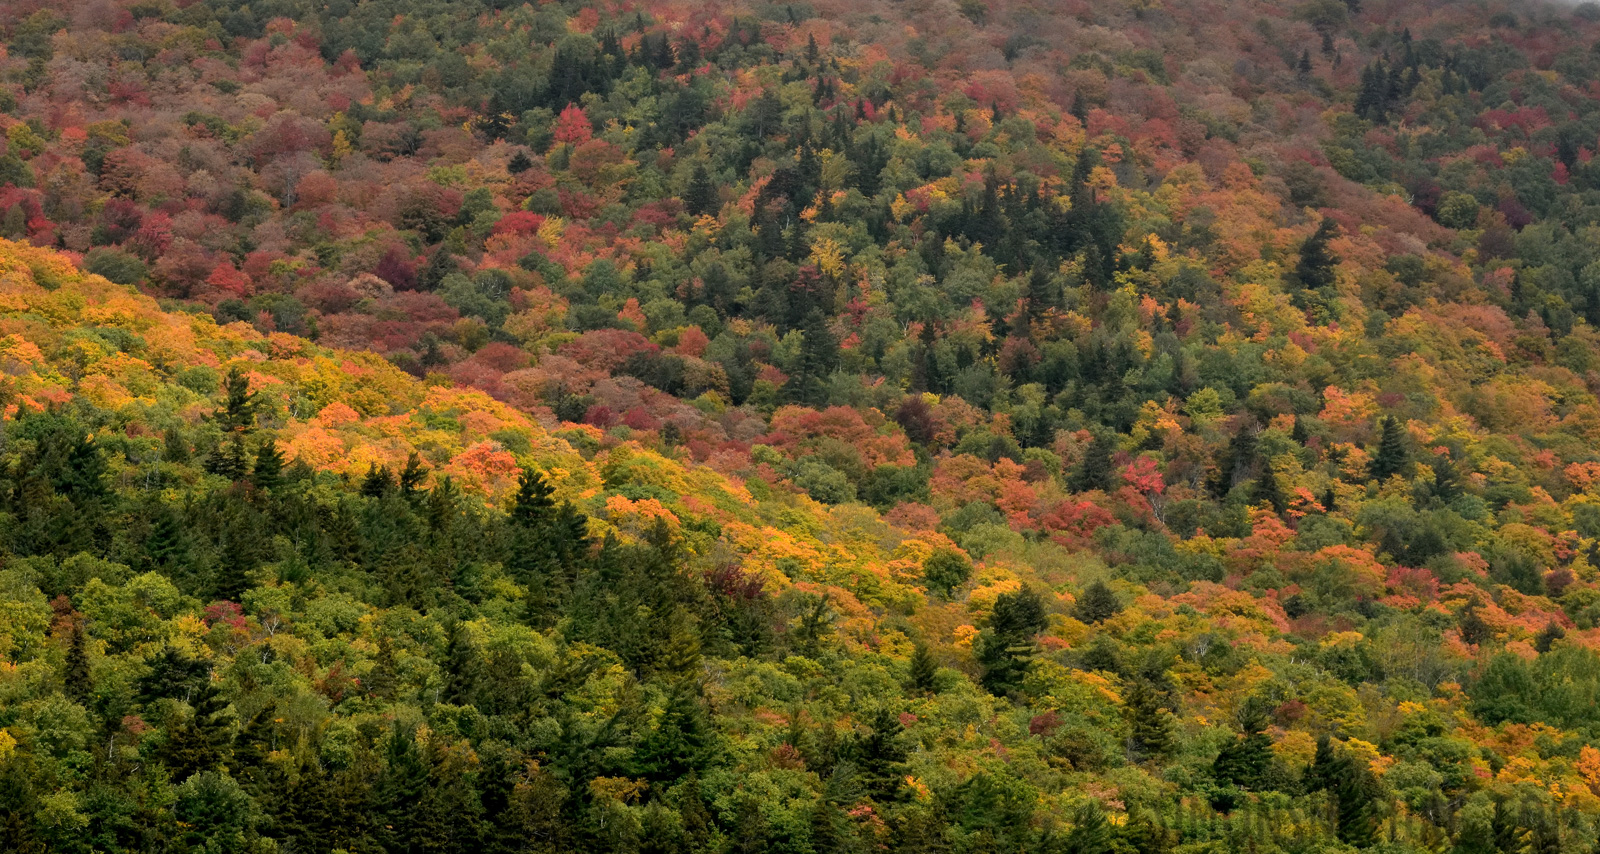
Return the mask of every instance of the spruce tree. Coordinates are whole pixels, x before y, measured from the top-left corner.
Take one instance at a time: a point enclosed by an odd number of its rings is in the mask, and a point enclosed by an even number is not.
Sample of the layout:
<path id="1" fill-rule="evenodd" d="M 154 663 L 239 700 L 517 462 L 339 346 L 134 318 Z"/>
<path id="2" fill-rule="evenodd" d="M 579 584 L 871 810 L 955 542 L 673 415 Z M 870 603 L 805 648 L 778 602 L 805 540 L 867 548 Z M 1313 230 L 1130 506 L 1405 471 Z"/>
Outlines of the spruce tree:
<path id="1" fill-rule="evenodd" d="M 1122 611 L 1122 606 L 1115 594 L 1104 581 L 1097 580 L 1086 588 L 1078 599 L 1074 609 L 1074 616 L 1083 623 L 1096 624 L 1115 616 Z"/>
<path id="2" fill-rule="evenodd" d="M 1300 289 L 1319 290 L 1333 286 L 1335 279 L 1334 271 L 1340 259 L 1330 251 L 1329 243 L 1338 233 L 1338 227 L 1331 218 L 1323 218 L 1315 232 L 1302 243 L 1297 263 L 1292 275 L 1292 280 Z"/>
<path id="3" fill-rule="evenodd" d="M 281 484 L 284 459 L 274 440 L 269 438 L 258 451 L 251 474 L 251 481 L 258 489 L 271 490 Z"/>
<path id="4" fill-rule="evenodd" d="M 1254 703 L 1248 703 L 1240 715 L 1240 737 L 1224 747 L 1212 764 L 1212 774 L 1219 782 L 1249 790 L 1263 789 L 1273 758 L 1272 741 L 1264 732 L 1267 722 L 1265 716 Z"/>
<path id="5" fill-rule="evenodd" d="M 1112 854 L 1116 849 L 1114 843 L 1112 829 L 1106 819 L 1103 808 L 1096 801 L 1090 800 L 1078 807 L 1073 818 L 1073 827 L 1066 837 L 1063 851 L 1073 854 Z"/>
<path id="6" fill-rule="evenodd" d="M 719 195 L 717 186 L 705 164 L 701 163 L 695 166 L 684 198 L 685 206 L 689 213 L 698 216 L 717 213 Z"/>
<path id="7" fill-rule="evenodd" d="M 1382 480 L 1404 472 L 1409 462 L 1409 456 L 1403 429 L 1399 421 L 1393 415 L 1384 416 L 1381 427 L 1381 434 L 1378 448 L 1372 459 L 1370 466 L 1370 475 L 1373 479 Z"/>
<path id="8" fill-rule="evenodd" d="M 1282 514 L 1287 507 L 1287 500 L 1280 486 L 1275 472 L 1270 463 L 1264 463 L 1261 467 L 1261 472 L 1254 484 L 1253 491 L 1253 498 L 1256 503 L 1266 503 L 1276 514 Z"/>
<path id="9" fill-rule="evenodd" d="M 919 642 L 915 646 L 909 662 L 909 675 L 908 680 L 909 688 L 914 692 L 921 694 L 933 693 L 936 689 L 936 681 L 938 665 L 928 645 Z"/>
<path id="10" fill-rule="evenodd" d="M 86 641 L 82 618 L 73 621 L 72 632 L 65 658 L 63 678 L 66 695 L 76 703 L 87 706 L 92 695 L 93 687 L 86 649 Z"/>
<path id="11" fill-rule="evenodd" d="M 398 478 L 398 486 L 401 497 L 411 501 L 418 498 L 420 488 L 427 478 L 428 470 L 422 465 L 419 454 L 412 452 L 408 457 L 406 464 L 400 472 Z"/>
<path id="12" fill-rule="evenodd" d="M 381 699 L 393 699 L 398 685 L 398 671 L 392 643 L 387 635 L 381 635 L 378 641 L 378 651 L 369 674 L 363 684 L 371 696 Z"/>
<path id="13" fill-rule="evenodd" d="M 447 643 L 442 667 L 443 683 L 440 693 L 441 700 L 448 703 L 465 706 L 474 704 L 479 688 L 481 663 L 478 651 L 465 626 L 460 621 L 453 621 L 447 628 Z"/>
<path id="14" fill-rule="evenodd" d="M 1086 450 L 1082 459 L 1072 475 L 1070 486 L 1076 492 L 1095 490 L 1109 491 L 1112 486 L 1113 469 L 1112 458 L 1116 448 L 1116 441 L 1114 435 L 1105 431 L 1097 432 Z"/>
<path id="15" fill-rule="evenodd" d="M 223 407 L 212 416 L 224 433 L 231 433 L 237 431 L 248 431 L 254 428 L 259 404 L 257 393 L 250 390 L 248 379 L 238 365 L 229 369 L 224 381 L 225 402 Z"/>
<path id="16" fill-rule="evenodd" d="M 1040 596 L 1027 585 L 1018 592 L 1001 594 L 996 600 L 989 623 L 980 635 L 976 645 L 978 661 L 983 670 L 981 681 L 985 688 L 998 696 L 1004 696 L 1020 688 L 1022 680 L 1035 651 L 1034 638 L 1047 627 L 1048 623 Z"/>
<path id="17" fill-rule="evenodd" d="M 249 469 L 248 456 L 245 444 L 245 431 L 241 429 L 228 434 L 224 441 L 211 456 L 206 468 L 212 473 L 234 482 L 244 479 Z"/>
<path id="18" fill-rule="evenodd" d="M 1123 695 L 1124 714 L 1129 726 L 1128 750 L 1135 759 L 1164 757 L 1171 751 L 1173 744 L 1172 721 L 1156 693 L 1144 679 L 1135 679 Z"/>
<path id="19" fill-rule="evenodd" d="M 518 175 L 529 170 L 533 167 L 533 162 L 524 151 L 518 150 L 509 160 L 507 166 L 508 173 L 512 175 Z"/>

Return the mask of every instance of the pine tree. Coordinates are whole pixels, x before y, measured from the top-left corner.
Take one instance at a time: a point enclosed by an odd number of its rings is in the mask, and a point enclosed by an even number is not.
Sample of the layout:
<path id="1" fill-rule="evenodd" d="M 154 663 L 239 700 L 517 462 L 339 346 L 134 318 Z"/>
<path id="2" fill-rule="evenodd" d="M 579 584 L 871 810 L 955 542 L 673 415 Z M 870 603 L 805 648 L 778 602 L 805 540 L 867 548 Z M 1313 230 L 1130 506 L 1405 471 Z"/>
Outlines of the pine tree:
<path id="1" fill-rule="evenodd" d="M 224 433 L 231 433 L 237 431 L 248 431 L 254 428 L 259 404 L 257 393 L 250 390 L 248 379 L 238 365 L 229 369 L 224 382 L 225 402 L 223 407 L 212 416 Z"/>
<path id="2" fill-rule="evenodd" d="M 392 643 L 387 635 L 381 635 L 378 641 L 378 651 L 371 670 L 363 684 L 371 696 L 381 699 L 393 699 L 398 685 L 398 671 Z"/>
<path id="3" fill-rule="evenodd" d="M 478 693 L 481 662 L 477 649 L 464 625 L 458 621 L 453 621 L 447 628 L 447 642 L 443 665 L 443 684 L 439 695 L 444 702 L 465 706 L 473 704 Z"/>
<path id="4" fill-rule="evenodd" d="M 703 163 L 699 163 L 694 168 L 688 188 L 683 198 L 688 212 L 697 216 L 717 213 L 719 196 L 718 189 L 709 171 Z"/>
<path id="5" fill-rule="evenodd" d="M 1270 464 L 1262 464 L 1260 473 L 1253 487 L 1253 497 L 1255 502 L 1268 504 L 1275 513 L 1282 514 L 1287 507 L 1287 500 L 1281 489 L 1275 472 Z"/>
<path id="6" fill-rule="evenodd" d="M 183 527 L 174 510 L 166 505 L 160 505 L 155 509 L 149 532 L 145 541 L 144 554 L 156 567 L 165 568 L 181 562 L 186 550 L 183 535 Z"/>
<path id="7" fill-rule="evenodd" d="M 928 694 L 936 691 L 937 663 L 928 645 L 919 642 L 915 646 L 909 662 L 909 675 L 908 682 L 911 690 L 920 694 Z"/>
<path id="8" fill-rule="evenodd" d="M 418 498 L 420 488 L 427 478 L 428 470 L 421 463 L 420 457 L 416 452 L 412 452 L 408 457 L 406 464 L 398 476 L 398 487 L 401 496 L 409 501 Z"/>
<path id="9" fill-rule="evenodd" d="M 801 330 L 802 335 L 801 350 L 794 374 L 783 388 L 786 399 L 799 403 L 816 406 L 826 403 L 827 393 L 826 380 L 837 366 L 839 357 L 839 344 L 820 310 L 813 309 L 807 316 Z"/>
<path id="10" fill-rule="evenodd" d="M 211 456 L 206 467 L 211 473 L 235 482 L 243 479 L 249 470 L 248 456 L 245 444 L 245 430 L 239 429 L 229 434 L 224 442 Z"/>
<path id="11" fill-rule="evenodd" d="M 1304 290 L 1320 290 L 1331 287 L 1335 280 L 1334 271 L 1340 259 L 1330 251 L 1329 243 L 1338 233 L 1338 228 L 1332 219 L 1324 217 L 1315 232 L 1302 243 L 1297 263 L 1291 277 L 1294 284 Z"/>
<path id="12" fill-rule="evenodd" d="M 1555 643 L 1565 637 L 1566 632 L 1558 623 L 1552 620 L 1546 626 L 1535 638 L 1535 649 L 1541 654 L 1549 652 L 1553 647 Z"/>
<path id="13" fill-rule="evenodd" d="M 980 635 L 976 645 L 978 661 L 983 670 L 981 681 L 985 688 L 998 696 L 1004 696 L 1018 689 L 1035 652 L 1034 638 L 1048 626 L 1041 597 L 1027 585 L 1019 591 L 1001 594 L 996 600 L 988 626 Z"/>
<path id="14" fill-rule="evenodd" d="M 258 489 L 271 490 L 281 484 L 284 459 L 274 440 L 269 438 L 258 451 L 251 474 L 251 481 Z"/>
<path id="15" fill-rule="evenodd" d="M 1494 631 L 1484 619 L 1478 615 L 1477 602 L 1470 602 L 1461 611 L 1459 626 L 1462 642 L 1473 644 L 1480 644 L 1494 637 Z"/>
<path id="16" fill-rule="evenodd" d="M 1240 425 L 1218 461 L 1218 472 L 1216 480 L 1212 484 L 1212 492 L 1219 497 L 1224 497 L 1237 485 L 1248 480 L 1257 462 L 1257 450 L 1258 442 L 1254 423 L 1245 423 Z"/>
<path id="17" fill-rule="evenodd" d="M 1240 715 L 1240 737 L 1223 748 L 1213 763 L 1212 772 L 1218 782 L 1252 790 L 1262 788 L 1273 760 L 1272 741 L 1264 732 L 1267 723 L 1266 717 L 1255 703 L 1248 703 Z"/>
<path id="18" fill-rule="evenodd" d="M 647 733 L 635 750 L 635 770 L 639 775 L 656 782 L 677 781 L 708 766 L 714 747 L 715 731 L 699 698 L 688 680 L 679 680 L 667 698 L 666 705 L 654 728 Z"/>
<path id="19" fill-rule="evenodd" d="M 512 175 L 518 175 L 527 171 L 533 167 L 533 162 L 524 151 L 519 150 L 508 160 L 507 169 L 508 173 Z"/>
<path id="20" fill-rule="evenodd" d="M 1075 605 L 1074 616 L 1085 624 L 1097 624 L 1111 618 L 1121 612 L 1122 606 L 1115 594 L 1104 581 L 1096 580 L 1085 589 Z"/>
<path id="21" fill-rule="evenodd" d="M 1084 456 L 1072 476 L 1070 487 L 1077 492 L 1096 490 L 1109 491 L 1112 487 L 1112 479 L 1113 473 L 1112 458 L 1116 448 L 1116 441 L 1114 435 L 1105 431 L 1097 432 L 1085 451 Z"/>
<path id="22" fill-rule="evenodd" d="M 66 654 L 63 678 L 66 695 L 76 703 L 87 706 L 92 695 L 93 686 L 86 649 L 86 641 L 82 618 L 73 621 L 72 633 Z"/>
<path id="23" fill-rule="evenodd" d="M 1135 679 L 1124 694 L 1124 714 L 1129 726 L 1128 749 L 1135 758 L 1162 758 L 1171 751 L 1173 744 L 1172 722 L 1170 716 L 1163 707 L 1158 696 L 1148 683 L 1141 679 Z"/>
<path id="24" fill-rule="evenodd" d="M 394 486 L 393 478 L 388 467 L 374 464 L 369 464 L 369 469 L 362 482 L 359 492 L 364 496 L 370 498 L 381 498 L 393 490 Z"/>
<path id="25" fill-rule="evenodd" d="M 1116 849 L 1113 842 L 1112 828 L 1107 821 L 1103 809 L 1097 801 L 1090 800 L 1079 806 L 1074 815 L 1072 829 L 1064 841 L 1063 851 L 1072 854 L 1112 854 Z"/>
<path id="26" fill-rule="evenodd" d="M 1312 72 L 1313 68 L 1308 50 L 1304 50 L 1296 66 L 1297 72 L 1303 76 L 1308 76 Z"/>
<path id="27" fill-rule="evenodd" d="M 1381 433 L 1378 449 L 1371 459 L 1370 475 L 1373 479 L 1382 480 L 1404 472 L 1410 462 L 1403 429 L 1399 421 L 1393 415 L 1388 415 L 1382 420 Z"/>
<path id="28" fill-rule="evenodd" d="M 179 464 L 187 463 L 190 459 L 190 447 L 177 427 L 169 427 L 164 431 L 163 440 L 163 455 L 166 461 Z"/>

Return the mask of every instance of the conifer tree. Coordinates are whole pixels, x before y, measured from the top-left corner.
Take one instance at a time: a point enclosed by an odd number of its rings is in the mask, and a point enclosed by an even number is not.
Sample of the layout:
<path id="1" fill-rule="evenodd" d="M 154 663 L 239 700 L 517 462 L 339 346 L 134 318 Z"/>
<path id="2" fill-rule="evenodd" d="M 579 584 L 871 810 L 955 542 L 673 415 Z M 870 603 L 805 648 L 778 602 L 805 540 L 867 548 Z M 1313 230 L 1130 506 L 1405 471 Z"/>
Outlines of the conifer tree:
<path id="1" fill-rule="evenodd" d="M 1116 849 L 1114 843 L 1112 829 L 1107 820 L 1103 809 L 1097 801 L 1090 800 L 1082 804 L 1074 813 L 1072 830 L 1068 834 L 1064 842 L 1063 850 L 1072 854 L 1112 854 Z"/>
<path id="2" fill-rule="evenodd" d="M 1128 749 L 1131 755 L 1138 759 L 1163 757 L 1171 751 L 1173 744 L 1172 721 L 1156 693 L 1147 682 L 1136 678 L 1124 693 L 1124 713 L 1129 725 Z"/>
<path id="3" fill-rule="evenodd" d="M 464 625 L 458 621 L 453 621 L 447 628 L 447 641 L 443 665 L 443 684 L 440 691 L 440 700 L 457 705 L 472 705 L 479 690 L 481 662 L 477 649 Z"/>
<path id="4" fill-rule="evenodd" d="M 87 654 L 83 619 L 74 619 L 68 648 L 66 654 L 63 678 L 66 695 L 76 703 L 87 706 L 92 695 L 93 687 Z"/>
<path id="5" fill-rule="evenodd" d="M 1102 431 L 1097 433 L 1085 451 L 1082 459 L 1073 474 L 1070 486 L 1074 491 L 1081 492 L 1093 490 L 1109 491 L 1112 487 L 1113 468 L 1112 458 L 1116 448 L 1116 441 L 1114 436 L 1108 432 Z"/>
<path id="6" fill-rule="evenodd" d="M 1035 651 L 1034 637 L 1044 630 L 1048 624 L 1041 597 L 1027 585 L 1015 593 L 1003 593 L 996 599 L 988 627 L 981 633 L 976 645 L 978 661 L 983 669 L 982 684 L 992 693 L 1002 697 L 1018 689 Z"/>
<path id="7" fill-rule="evenodd" d="M 1264 732 L 1267 723 L 1266 717 L 1255 703 L 1247 703 L 1239 716 L 1240 737 L 1223 748 L 1213 763 L 1212 774 L 1220 782 L 1249 790 L 1262 789 L 1273 760 L 1272 741 Z"/>
<path id="8" fill-rule="evenodd" d="M 1264 463 L 1261 467 L 1261 472 L 1256 481 L 1253 488 L 1253 497 L 1255 502 L 1267 504 L 1275 513 L 1282 514 L 1287 507 L 1287 500 L 1280 486 L 1275 472 L 1270 463 Z"/>
<path id="9" fill-rule="evenodd" d="M 381 699 L 393 699 L 398 685 L 398 672 L 392 643 L 387 635 L 380 635 L 378 642 L 378 651 L 364 685 L 371 696 Z"/>
<path id="10" fill-rule="evenodd" d="M 909 675 L 908 682 L 911 690 L 920 694 L 927 694 L 935 691 L 938 666 L 928 645 L 920 642 L 915 645 L 909 664 Z"/>
<path id="11" fill-rule="evenodd" d="M 1378 448 L 1371 461 L 1370 475 L 1373 479 L 1382 480 L 1404 472 L 1409 463 L 1409 454 L 1403 429 L 1399 421 L 1392 414 L 1384 417 L 1381 426 L 1381 434 Z"/>
<path id="12" fill-rule="evenodd" d="M 685 206 L 689 213 L 697 216 L 717 213 L 718 189 L 709 171 L 703 163 L 698 163 L 692 173 L 690 182 L 684 197 Z"/>
<path id="13" fill-rule="evenodd" d="M 1291 276 L 1293 282 L 1300 290 L 1321 291 L 1331 287 L 1335 280 L 1335 269 L 1340 259 L 1329 249 L 1329 243 L 1338 233 L 1338 228 L 1332 219 L 1324 217 L 1315 232 L 1302 243 L 1297 264 Z"/>
<path id="14" fill-rule="evenodd" d="M 248 379 L 239 366 L 234 366 L 229 369 L 224 381 L 225 402 L 222 408 L 212 416 L 224 433 L 231 433 L 237 431 L 248 431 L 254 429 L 259 402 L 257 393 L 249 389 Z"/>
<path id="15" fill-rule="evenodd" d="M 251 474 L 251 481 L 258 489 L 271 490 L 281 484 L 284 459 L 274 440 L 269 438 L 258 451 Z"/>
<path id="16" fill-rule="evenodd" d="M 421 463 L 420 457 L 414 450 L 408 457 L 406 464 L 400 472 L 398 478 L 398 486 L 401 497 L 413 501 L 418 498 L 420 489 L 427 477 L 428 471 Z"/>
<path id="17" fill-rule="evenodd" d="M 1097 580 L 1086 588 L 1077 601 L 1073 615 L 1082 622 L 1089 624 L 1097 624 L 1114 616 L 1121 612 L 1122 606 L 1115 594 L 1103 580 Z"/>

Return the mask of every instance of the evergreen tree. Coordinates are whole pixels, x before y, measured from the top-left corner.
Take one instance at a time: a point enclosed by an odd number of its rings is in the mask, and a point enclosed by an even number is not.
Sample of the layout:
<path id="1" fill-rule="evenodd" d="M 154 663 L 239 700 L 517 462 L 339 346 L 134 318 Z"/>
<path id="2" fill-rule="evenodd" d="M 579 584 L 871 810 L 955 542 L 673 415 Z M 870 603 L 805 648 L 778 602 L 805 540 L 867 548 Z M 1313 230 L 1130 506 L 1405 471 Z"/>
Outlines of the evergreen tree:
<path id="1" fill-rule="evenodd" d="M 392 643 L 387 635 L 381 635 L 378 640 L 378 650 L 371 669 L 363 684 L 371 696 L 381 699 L 393 699 L 398 685 L 398 671 Z"/>
<path id="2" fill-rule="evenodd" d="M 1026 584 L 1019 592 L 1001 594 L 996 600 L 988 626 L 980 635 L 976 645 L 978 661 L 983 670 L 981 680 L 984 687 L 1001 697 L 1018 689 L 1035 652 L 1034 638 L 1048 626 L 1041 597 Z"/>
<path id="3" fill-rule="evenodd" d="M 928 645 L 919 642 L 915 646 L 909 662 L 909 686 L 912 691 L 921 694 L 933 693 L 936 689 L 936 681 L 938 665 Z"/>
<path id="4" fill-rule="evenodd" d="M 1287 500 L 1280 486 L 1275 472 L 1270 463 L 1264 463 L 1261 467 L 1261 472 L 1256 481 L 1253 488 L 1253 498 L 1256 503 L 1266 503 L 1275 513 L 1282 514 L 1287 508 Z"/>
<path id="5" fill-rule="evenodd" d="M 372 463 L 361 484 L 360 493 L 367 498 L 380 498 L 390 493 L 394 488 L 394 481 L 389 469 L 385 466 Z"/>
<path id="6" fill-rule="evenodd" d="M 1409 464 L 1409 454 L 1403 429 L 1399 421 L 1392 414 L 1384 417 L 1381 426 L 1381 434 L 1378 448 L 1371 461 L 1370 468 L 1370 475 L 1373 479 L 1382 480 L 1404 472 Z"/>
<path id="7" fill-rule="evenodd" d="M 212 417 L 225 434 L 237 431 L 248 431 L 254 428 L 259 405 L 258 394 L 250 390 L 248 379 L 240 367 L 234 366 L 229 369 L 224 381 L 225 403 Z"/>
<path id="8" fill-rule="evenodd" d="M 1553 647 L 1555 643 L 1565 637 L 1566 631 L 1556 622 L 1552 619 L 1541 632 L 1536 636 L 1534 644 L 1536 650 L 1541 654 L 1549 652 Z"/>
<path id="9" fill-rule="evenodd" d="M 245 444 L 245 431 L 237 430 L 227 435 L 223 443 L 211 456 L 207 467 L 210 472 L 231 481 L 237 482 L 245 477 L 249 470 L 248 456 Z"/>
<path id="10" fill-rule="evenodd" d="M 1240 425 L 1218 461 L 1218 474 L 1212 485 L 1212 493 L 1219 497 L 1224 497 L 1237 485 L 1250 479 L 1257 463 L 1257 451 L 1258 441 L 1254 423 L 1245 423 Z"/>
<path id="11" fill-rule="evenodd" d="M 448 703 L 465 706 L 474 704 L 479 688 L 481 664 L 479 653 L 465 626 L 460 621 L 453 621 L 447 628 L 447 641 L 443 665 L 443 684 L 440 691 L 441 700 Z"/>
<path id="12" fill-rule="evenodd" d="M 406 464 L 399 474 L 398 479 L 398 486 L 401 497 L 413 502 L 418 498 L 420 489 L 427 477 L 428 471 L 421 463 L 420 457 L 416 452 L 412 452 L 408 457 Z"/>
<path id="13" fill-rule="evenodd" d="M 1247 703 L 1240 716 L 1240 737 L 1223 748 L 1213 763 L 1212 774 L 1221 783 L 1251 790 L 1264 788 L 1268 770 L 1273 763 L 1272 741 L 1265 733 L 1267 722 L 1266 717 L 1255 703 Z"/>
<path id="14" fill-rule="evenodd" d="M 1131 755 L 1137 759 L 1165 757 L 1173 747 L 1172 718 L 1163 707 L 1157 694 L 1146 681 L 1136 678 L 1124 693 L 1124 714 L 1129 726 L 1128 750 Z"/>
<path id="15" fill-rule="evenodd" d="M 1116 448 L 1116 439 L 1112 433 L 1101 431 L 1096 434 L 1085 451 L 1082 459 L 1072 475 L 1070 486 L 1074 491 L 1081 492 L 1096 490 L 1110 491 L 1113 485 L 1113 473 L 1112 458 Z"/>
<path id="16" fill-rule="evenodd" d="M 181 464 L 189 463 L 190 457 L 190 446 L 177 427 L 167 427 L 163 434 L 163 455 L 165 460 L 172 463 Z"/>
<path id="17" fill-rule="evenodd" d="M 1084 589 L 1075 606 L 1074 616 L 1082 622 L 1089 624 L 1097 624 L 1114 616 L 1121 612 L 1122 606 L 1114 593 L 1104 581 L 1097 580 Z"/>
<path id="18" fill-rule="evenodd" d="M 1112 854 L 1116 849 L 1113 839 L 1112 829 L 1106 819 L 1103 809 L 1097 801 L 1089 800 L 1079 806 L 1074 815 L 1072 829 L 1066 837 L 1062 850 L 1068 854 Z"/>
<path id="19" fill-rule="evenodd" d="M 75 702 L 85 706 L 89 705 L 93 690 L 93 686 L 86 649 L 86 641 L 82 618 L 80 618 L 73 621 L 72 632 L 65 658 L 63 678 L 66 695 Z"/>
<path id="20" fill-rule="evenodd" d="M 794 374 L 784 386 L 785 398 L 795 402 L 815 406 L 826 404 L 827 391 L 826 380 L 837 366 L 839 357 L 839 344 L 820 310 L 813 309 L 807 316 L 801 330 L 802 337 L 801 350 Z"/>
<path id="21" fill-rule="evenodd" d="M 656 782 L 668 782 L 680 780 L 692 773 L 703 770 L 711 763 L 715 732 L 705 710 L 690 681 L 680 679 L 668 695 L 666 705 L 655 725 L 640 742 L 635 751 L 635 768 L 639 775 Z"/>
<path id="22" fill-rule="evenodd" d="M 1315 232 L 1302 243 L 1297 264 L 1290 278 L 1293 284 L 1302 291 L 1323 291 L 1332 287 L 1335 281 L 1335 269 L 1340 259 L 1329 249 L 1329 243 L 1338 233 L 1338 227 L 1331 218 L 1324 217 Z"/>
<path id="23" fill-rule="evenodd" d="M 274 440 L 269 438 L 258 451 L 251 474 L 251 481 L 258 489 L 269 490 L 281 485 L 284 460 Z"/>
<path id="24" fill-rule="evenodd" d="M 718 188 L 709 171 L 703 163 L 698 163 L 694 168 L 688 188 L 683 198 L 687 212 L 697 216 L 717 213 L 719 196 Z"/>
<path id="25" fill-rule="evenodd" d="M 524 151 L 518 150 L 509 160 L 507 166 L 508 173 L 512 175 L 519 175 L 527 171 L 533 167 L 533 162 Z"/>

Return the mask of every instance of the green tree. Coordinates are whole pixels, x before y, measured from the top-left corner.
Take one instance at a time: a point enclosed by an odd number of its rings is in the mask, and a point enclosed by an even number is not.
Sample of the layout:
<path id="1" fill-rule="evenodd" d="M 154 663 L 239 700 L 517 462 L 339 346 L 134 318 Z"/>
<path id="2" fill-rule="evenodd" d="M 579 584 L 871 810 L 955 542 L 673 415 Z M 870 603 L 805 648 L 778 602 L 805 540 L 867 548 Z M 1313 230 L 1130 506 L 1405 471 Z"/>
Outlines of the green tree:
<path id="1" fill-rule="evenodd" d="M 86 649 L 86 641 L 82 618 L 80 618 L 74 620 L 64 664 L 63 679 L 66 695 L 76 703 L 87 706 L 92 698 L 93 686 Z"/>
<path id="2" fill-rule="evenodd" d="M 1163 706 L 1159 696 L 1144 679 L 1134 679 L 1123 694 L 1124 716 L 1129 726 L 1128 751 L 1136 759 L 1165 757 L 1173 747 L 1173 725 L 1171 716 Z"/>
<path id="3" fill-rule="evenodd" d="M 982 684 L 992 693 L 1003 696 L 1018 689 L 1035 652 L 1034 638 L 1048 626 L 1041 597 L 1031 587 L 1025 586 L 1019 591 L 1001 594 L 997 597 L 988 625 L 980 635 L 976 645 L 978 662 L 982 668 Z"/>
<path id="4" fill-rule="evenodd" d="M 1112 458 L 1116 450 L 1116 440 L 1114 435 L 1104 430 L 1095 434 L 1082 459 L 1072 475 L 1070 486 L 1074 491 L 1081 492 L 1096 490 L 1109 491 L 1113 485 L 1113 475 Z"/>
<path id="5" fill-rule="evenodd" d="M 923 563 L 924 576 L 930 590 L 944 596 L 948 596 L 957 588 L 966 583 L 973 571 L 973 564 L 965 552 L 947 548 L 934 551 Z"/>
<path id="6" fill-rule="evenodd" d="M 225 434 L 237 431 L 248 431 L 254 428 L 259 407 L 258 393 L 250 390 L 248 378 L 237 365 L 230 368 L 225 378 L 223 388 L 225 395 L 225 401 L 223 407 L 214 413 L 213 418 Z"/>
<path id="7" fill-rule="evenodd" d="M 1403 428 L 1398 420 L 1393 415 L 1383 417 L 1381 424 L 1381 433 L 1378 447 L 1371 460 L 1370 475 L 1373 479 L 1383 480 L 1395 475 L 1404 473 L 1409 465 L 1409 453 Z"/>
<path id="8" fill-rule="evenodd" d="M 936 690 L 936 681 L 938 665 L 928 645 L 920 642 L 915 645 L 909 664 L 908 685 L 912 691 L 922 694 L 928 694 Z"/>
<path id="9" fill-rule="evenodd" d="M 274 439 L 268 438 L 258 450 L 251 474 L 251 481 L 258 489 L 270 490 L 281 485 L 284 459 Z"/>
<path id="10" fill-rule="evenodd" d="M 1074 617 L 1087 624 L 1098 624 L 1120 613 L 1123 607 L 1115 594 L 1104 581 L 1097 580 L 1085 588 L 1075 604 Z"/>

